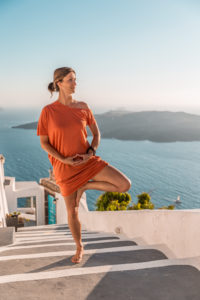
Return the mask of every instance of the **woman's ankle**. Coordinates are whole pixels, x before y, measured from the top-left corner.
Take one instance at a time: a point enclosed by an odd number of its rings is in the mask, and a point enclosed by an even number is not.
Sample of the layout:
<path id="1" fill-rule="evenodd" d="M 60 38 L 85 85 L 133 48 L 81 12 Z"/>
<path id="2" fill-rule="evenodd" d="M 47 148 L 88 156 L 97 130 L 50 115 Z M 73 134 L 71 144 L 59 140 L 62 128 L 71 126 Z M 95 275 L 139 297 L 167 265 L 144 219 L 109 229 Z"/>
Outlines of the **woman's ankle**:
<path id="1" fill-rule="evenodd" d="M 77 249 L 83 248 L 83 243 L 79 243 L 78 245 L 77 243 Z"/>

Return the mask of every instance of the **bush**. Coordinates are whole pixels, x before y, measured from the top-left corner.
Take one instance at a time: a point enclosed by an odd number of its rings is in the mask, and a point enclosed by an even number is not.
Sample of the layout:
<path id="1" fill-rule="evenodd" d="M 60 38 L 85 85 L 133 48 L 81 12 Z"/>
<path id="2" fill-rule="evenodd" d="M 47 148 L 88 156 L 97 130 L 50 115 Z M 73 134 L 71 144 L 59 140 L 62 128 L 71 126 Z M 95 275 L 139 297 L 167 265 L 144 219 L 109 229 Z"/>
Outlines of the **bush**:
<path id="1" fill-rule="evenodd" d="M 149 209 L 154 209 L 154 204 L 149 200 L 151 200 L 151 196 L 147 193 L 143 192 L 142 194 L 138 195 L 137 194 L 138 202 L 137 204 L 132 204 L 134 205 L 128 208 L 130 210 Z"/>
<path id="2" fill-rule="evenodd" d="M 151 201 L 151 196 L 147 193 L 143 192 L 142 194 L 138 195 L 137 194 L 138 202 L 137 204 L 133 204 L 133 206 L 128 207 L 128 210 L 132 210 L 149 209 L 154 209 L 154 205 Z M 174 209 L 175 206 L 173 205 L 169 205 L 168 207 L 164 206 L 158 209 Z"/>
<path id="3" fill-rule="evenodd" d="M 174 209 L 175 205 L 170 205 L 167 207 L 168 206 L 164 206 L 162 207 L 157 209 Z"/>
<path id="4" fill-rule="evenodd" d="M 131 202 L 131 197 L 129 193 L 125 192 L 126 193 L 114 192 L 106 192 L 102 194 L 101 194 L 97 200 L 96 204 L 94 205 L 97 207 L 96 211 L 114 211 L 125 210 L 127 209 L 127 205 Z"/>
<path id="5" fill-rule="evenodd" d="M 151 201 L 151 196 L 147 193 L 143 192 L 142 194 L 137 195 L 138 200 L 137 204 L 132 203 L 134 204 L 131 206 L 127 207 L 128 205 L 131 201 L 131 197 L 129 193 L 125 192 L 126 193 L 114 192 L 105 192 L 99 196 L 95 205 L 97 207 L 95 211 L 109 211 L 130 210 L 150 209 L 154 209 L 154 205 Z M 169 205 L 168 207 L 164 206 L 158 209 L 174 209 L 175 205 Z"/>

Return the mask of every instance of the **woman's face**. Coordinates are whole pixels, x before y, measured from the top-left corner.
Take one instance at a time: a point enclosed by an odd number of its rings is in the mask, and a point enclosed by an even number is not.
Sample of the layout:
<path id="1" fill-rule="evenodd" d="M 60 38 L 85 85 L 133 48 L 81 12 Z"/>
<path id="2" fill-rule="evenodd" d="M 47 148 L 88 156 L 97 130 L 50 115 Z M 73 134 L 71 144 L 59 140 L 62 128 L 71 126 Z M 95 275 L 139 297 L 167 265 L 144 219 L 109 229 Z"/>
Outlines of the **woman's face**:
<path id="1" fill-rule="evenodd" d="M 75 76 L 74 72 L 71 72 L 65 76 L 62 81 L 63 82 L 58 82 L 59 88 L 69 92 L 69 93 L 73 93 L 75 92 L 76 82 L 76 74 Z"/>

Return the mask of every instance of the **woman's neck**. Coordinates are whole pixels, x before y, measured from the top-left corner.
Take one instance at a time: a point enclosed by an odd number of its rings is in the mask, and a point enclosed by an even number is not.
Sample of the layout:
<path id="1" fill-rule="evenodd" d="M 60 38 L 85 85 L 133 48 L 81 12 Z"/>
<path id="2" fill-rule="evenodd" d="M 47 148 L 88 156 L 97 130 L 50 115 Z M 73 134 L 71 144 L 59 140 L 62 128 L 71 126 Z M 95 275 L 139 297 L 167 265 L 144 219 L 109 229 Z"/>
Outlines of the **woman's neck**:
<path id="1" fill-rule="evenodd" d="M 59 96 L 57 100 L 63 104 L 65 105 L 69 105 L 75 102 L 77 102 L 72 99 L 72 95 L 70 94 L 59 94 Z"/>

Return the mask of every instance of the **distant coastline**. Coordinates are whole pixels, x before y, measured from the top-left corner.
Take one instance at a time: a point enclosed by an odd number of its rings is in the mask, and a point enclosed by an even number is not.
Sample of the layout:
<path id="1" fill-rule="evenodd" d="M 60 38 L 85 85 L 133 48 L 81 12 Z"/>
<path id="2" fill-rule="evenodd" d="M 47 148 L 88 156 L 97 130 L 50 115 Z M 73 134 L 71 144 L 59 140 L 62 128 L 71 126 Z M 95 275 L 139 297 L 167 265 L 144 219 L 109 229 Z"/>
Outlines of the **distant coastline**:
<path id="1" fill-rule="evenodd" d="M 116 111 L 111 111 L 101 114 L 94 114 L 96 121 L 97 121 L 102 138 L 113 138 L 121 140 L 134 140 L 138 141 L 147 140 L 160 143 L 165 142 L 188 141 L 200 141 L 200 116 L 183 112 L 157 111 L 150 111 L 132 112 L 121 110 L 114 110 Z M 12 126 L 11 128 L 20 129 L 28 129 L 37 130 L 37 121 L 16 126 Z M 88 135 L 92 135 L 90 130 L 87 126 L 87 131 Z"/>

